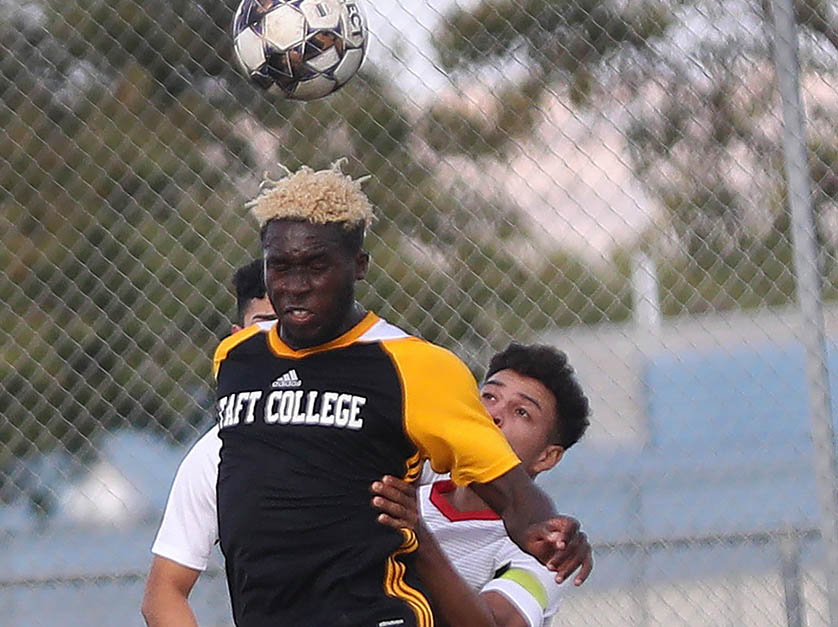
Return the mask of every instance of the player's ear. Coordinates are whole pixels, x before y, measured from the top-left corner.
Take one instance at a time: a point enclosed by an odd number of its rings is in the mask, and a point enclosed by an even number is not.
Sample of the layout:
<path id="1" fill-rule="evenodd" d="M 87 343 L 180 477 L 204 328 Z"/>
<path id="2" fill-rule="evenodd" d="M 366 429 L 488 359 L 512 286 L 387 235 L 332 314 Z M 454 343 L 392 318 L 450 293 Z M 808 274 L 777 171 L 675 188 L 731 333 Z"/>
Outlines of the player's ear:
<path id="1" fill-rule="evenodd" d="M 557 465 L 563 456 L 565 449 L 561 446 L 553 444 L 548 444 L 541 452 L 533 465 L 533 469 L 537 474 L 551 469 L 556 465 Z"/>
<path id="2" fill-rule="evenodd" d="M 364 279 L 369 267 L 370 256 L 368 252 L 364 251 L 360 251 L 355 258 L 355 279 L 358 280 Z"/>

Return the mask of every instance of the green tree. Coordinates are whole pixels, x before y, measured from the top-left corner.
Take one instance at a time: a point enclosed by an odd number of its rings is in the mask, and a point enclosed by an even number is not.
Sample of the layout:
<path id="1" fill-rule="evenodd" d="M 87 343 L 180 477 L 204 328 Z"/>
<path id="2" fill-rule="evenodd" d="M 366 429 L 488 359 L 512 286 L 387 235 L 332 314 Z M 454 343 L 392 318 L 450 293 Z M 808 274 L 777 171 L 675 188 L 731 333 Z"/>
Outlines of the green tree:
<path id="1" fill-rule="evenodd" d="M 541 121 L 543 100 L 555 93 L 582 114 L 587 106 L 603 107 L 626 122 L 622 127 L 635 176 L 664 214 L 664 222 L 655 224 L 646 241 L 660 239 L 660 229 L 675 236 L 679 250 L 664 245 L 661 256 L 685 256 L 670 266 L 683 268 L 690 293 L 672 288 L 674 302 L 667 312 L 783 302 L 794 292 L 783 278 L 777 287 L 758 280 L 759 290 L 739 289 L 748 277 L 777 277 L 776 264 L 784 264 L 783 277 L 790 275 L 789 237 L 784 199 L 782 146 L 771 47 L 770 2 L 752 0 L 619 3 L 608 0 L 538 0 L 528 1 L 484 0 L 473 5 L 455 8 L 435 33 L 439 59 L 464 86 L 478 77 L 493 86 L 497 101 L 492 114 L 479 116 L 442 103 L 434 104 L 423 122 L 427 139 L 440 152 L 502 155 Z M 824 226 L 835 212 L 836 144 L 834 99 L 809 104 L 810 159 L 816 209 Z M 838 40 L 838 21 L 830 4 L 819 0 L 798 0 L 795 4 L 803 39 L 803 80 L 833 82 Z M 823 228 L 820 237 L 829 274 L 834 276 L 836 235 Z M 508 71 L 514 59 L 526 69 L 517 73 Z M 753 259 L 764 260 L 754 269 Z"/>
<path id="2" fill-rule="evenodd" d="M 369 240 L 376 269 L 362 295 L 366 303 L 400 325 L 460 351 L 475 364 L 487 341 L 495 347 L 534 328 L 591 319 L 591 311 L 577 312 L 557 301 L 545 285 L 561 285 L 561 294 L 575 294 L 585 264 L 567 259 L 571 273 L 559 277 L 550 258 L 526 264 L 514 252 L 529 236 L 509 199 L 484 195 L 475 181 L 439 176 L 438 155 L 423 142 L 416 115 L 372 65 L 333 97 L 307 104 L 278 101 L 251 86 L 232 66 L 228 29 L 234 4 L 229 1 L 200 7 L 190 2 L 80 0 L 70 4 L 49 0 L 38 13 L 10 6 L 0 25 L 0 243 L 0 297 L 10 310 L 0 321 L 0 498 L 9 499 L 28 491 L 25 464 L 39 452 L 60 449 L 81 457 L 94 455 L 103 433 L 120 427 L 145 428 L 172 440 L 187 441 L 212 417 L 210 358 L 217 339 L 228 332 L 233 303 L 228 286 L 231 269 L 258 251 L 256 227 L 244 214 L 243 201 L 256 192 L 261 167 L 310 165 L 320 168 L 345 155 L 352 175 L 372 174 L 367 189 L 381 216 Z M 574 302 L 603 296 L 595 281 L 588 279 Z M 545 316 L 538 303 L 547 297 L 557 313 Z M 260 142 L 266 137 L 276 146 L 268 156 Z M 49 496 L 39 495 L 34 507 L 48 508 Z"/>
<path id="3" fill-rule="evenodd" d="M 0 496 L 12 499 L 26 484 L 18 461 L 57 447 L 79 455 L 92 454 L 103 431 L 129 425 L 147 428 L 179 441 L 194 437 L 196 424 L 208 421 L 209 355 L 219 336 L 227 332 L 230 300 L 226 286 L 231 268 L 253 249 L 254 227 L 242 218 L 239 180 L 250 174 L 253 154 L 228 114 L 238 97 L 222 82 L 235 76 L 227 60 L 230 38 L 217 36 L 232 17 L 230 5 L 213 5 L 211 17 L 191 3 L 50 3 L 3 8 L 6 19 L 0 20 L 0 126 L 0 241 L 0 297 L 10 310 L 0 323 L 3 347 L 0 351 Z"/>
<path id="4" fill-rule="evenodd" d="M 649 46 L 666 33 L 674 20 L 673 3 L 645 0 L 626 3 L 609 0 L 484 0 L 472 5 L 455 5 L 443 18 L 435 31 L 434 42 L 440 62 L 460 85 L 470 82 L 477 76 L 490 85 L 495 98 L 494 114 L 483 120 L 440 103 L 430 109 L 425 124 L 429 142 L 439 150 L 474 154 L 502 152 L 508 143 L 531 131 L 539 119 L 542 99 L 559 86 L 574 107 L 587 104 L 615 74 L 632 73 L 634 64 L 649 56 Z M 526 67 L 523 71 L 515 68 L 522 64 Z"/>

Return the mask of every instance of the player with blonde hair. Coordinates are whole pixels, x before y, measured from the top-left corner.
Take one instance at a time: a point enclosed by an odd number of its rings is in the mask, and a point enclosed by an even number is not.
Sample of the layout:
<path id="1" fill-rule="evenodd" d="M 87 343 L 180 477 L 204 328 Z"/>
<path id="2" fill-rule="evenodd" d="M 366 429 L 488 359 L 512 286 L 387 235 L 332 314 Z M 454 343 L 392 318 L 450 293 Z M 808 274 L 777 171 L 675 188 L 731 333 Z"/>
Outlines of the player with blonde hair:
<path id="1" fill-rule="evenodd" d="M 286 176 L 276 180 L 266 176 L 262 184 L 260 194 L 245 205 L 262 228 L 272 220 L 300 220 L 316 224 L 337 223 L 348 229 L 370 226 L 375 219 L 373 208 L 361 186 L 370 176 L 353 179 L 341 171 L 346 159 L 337 160 L 329 169 L 316 171 L 304 165 L 295 173 L 285 169 Z"/>
<path id="2" fill-rule="evenodd" d="M 339 163 L 318 172 L 305 167 L 265 186 L 249 207 L 259 223 L 264 255 L 266 290 L 279 321 L 254 325 L 222 341 L 213 356 L 217 387 L 218 430 L 215 436 L 220 443 L 220 462 L 201 466 L 212 470 L 220 542 L 237 626 L 284 625 L 307 626 L 334 625 L 425 626 L 434 624 L 434 616 L 412 563 L 417 540 L 412 530 L 395 530 L 378 524 L 368 498 L 369 484 L 386 474 L 414 482 L 426 459 L 438 472 L 450 472 L 453 482 L 469 486 L 499 514 L 512 541 L 563 577 L 580 565 L 573 538 L 579 527 L 575 520 L 556 516 L 550 499 L 534 485 L 520 461 L 482 406 L 473 377 L 463 363 L 450 352 L 406 333 L 355 302 L 355 283 L 365 277 L 370 259 L 362 247 L 365 231 L 374 218 L 372 208 L 358 180 L 344 174 Z"/>

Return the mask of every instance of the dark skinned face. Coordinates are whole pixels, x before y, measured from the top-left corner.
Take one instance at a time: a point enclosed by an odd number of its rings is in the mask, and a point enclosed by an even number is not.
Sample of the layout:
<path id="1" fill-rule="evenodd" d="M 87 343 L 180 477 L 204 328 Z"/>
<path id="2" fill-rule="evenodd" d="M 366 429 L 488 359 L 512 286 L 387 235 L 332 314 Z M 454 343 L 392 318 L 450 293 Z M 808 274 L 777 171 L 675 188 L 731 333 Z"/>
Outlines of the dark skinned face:
<path id="1" fill-rule="evenodd" d="M 355 304 L 354 295 L 355 282 L 365 277 L 369 256 L 364 252 L 352 253 L 342 244 L 341 235 L 342 226 L 337 224 L 319 225 L 296 221 L 274 220 L 269 223 L 263 239 L 267 295 L 278 317 L 282 341 L 295 350 L 319 345 L 334 339 L 346 332 L 363 317 L 363 310 Z"/>

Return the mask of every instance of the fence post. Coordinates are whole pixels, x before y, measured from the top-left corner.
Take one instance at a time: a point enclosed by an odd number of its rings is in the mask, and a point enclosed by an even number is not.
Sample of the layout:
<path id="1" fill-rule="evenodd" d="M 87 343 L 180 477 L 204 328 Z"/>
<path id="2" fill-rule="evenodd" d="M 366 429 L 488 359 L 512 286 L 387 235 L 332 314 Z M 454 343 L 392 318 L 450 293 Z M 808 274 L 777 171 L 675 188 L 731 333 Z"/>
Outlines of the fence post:
<path id="1" fill-rule="evenodd" d="M 628 478 L 627 490 L 630 495 L 630 523 L 634 537 L 638 539 L 631 554 L 632 570 L 632 579 L 635 584 L 633 599 L 635 612 L 632 623 L 638 627 L 645 627 L 650 624 L 648 577 L 648 553 L 644 541 L 646 533 L 643 515 L 643 489 L 640 478 L 631 473 Z"/>
<path id="2" fill-rule="evenodd" d="M 801 315 L 800 339 L 805 349 L 808 390 L 814 451 L 814 463 L 821 517 L 821 530 L 826 559 L 825 567 L 829 620 L 831 625 L 838 624 L 838 487 L 836 483 L 836 459 L 826 363 L 826 351 L 821 282 L 811 197 L 802 104 L 800 96 L 799 69 L 797 50 L 797 31 L 792 0 L 772 0 L 775 63 L 783 111 L 783 136 L 788 197 L 791 214 L 792 235 L 797 297 Z"/>
<path id="3" fill-rule="evenodd" d="M 781 536 L 779 542 L 779 549 L 781 565 L 780 575 L 783 583 L 784 591 L 784 597 L 787 627 L 804 627 L 802 584 L 800 569 L 800 556 L 801 550 L 799 538 L 790 532 Z"/>
<path id="4" fill-rule="evenodd" d="M 633 304 L 632 310 L 635 323 L 643 332 L 656 332 L 660 330 L 662 316 L 659 292 L 659 286 L 655 261 L 646 251 L 640 251 L 633 258 L 631 280 Z"/>

